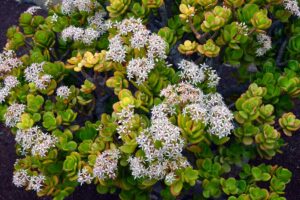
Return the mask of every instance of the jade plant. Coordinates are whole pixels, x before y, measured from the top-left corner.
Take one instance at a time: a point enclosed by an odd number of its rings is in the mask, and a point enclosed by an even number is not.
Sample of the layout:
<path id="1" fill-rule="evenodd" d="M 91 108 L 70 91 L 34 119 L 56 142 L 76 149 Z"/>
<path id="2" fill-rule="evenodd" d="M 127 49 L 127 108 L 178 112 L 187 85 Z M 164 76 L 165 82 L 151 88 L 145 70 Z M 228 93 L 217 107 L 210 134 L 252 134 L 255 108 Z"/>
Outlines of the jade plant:
<path id="1" fill-rule="evenodd" d="M 294 101 L 300 94 L 299 65 L 300 39 L 300 21 L 295 17 L 300 16 L 297 2 L 292 0 L 257 1 L 229 0 L 222 1 L 210 0 L 155 1 L 115 0 L 104 1 L 92 0 L 63 0 L 61 4 L 54 5 L 48 2 L 48 16 L 38 15 L 38 7 L 31 7 L 20 16 L 18 25 L 7 29 L 7 43 L 0 56 L 0 119 L 11 131 L 15 139 L 17 159 L 14 166 L 13 182 L 16 186 L 35 191 L 39 197 L 50 196 L 56 200 L 66 199 L 79 186 L 92 183 L 99 194 L 118 194 L 120 199 L 150 199 L 154 195 L 166 200 L 179 198 L 218 199 L 284 200 L 286 186 L 292 178 L 292 173 L 282 166 L 261 164 L 251 165 L 254 158 L 271 159 L 281 152 L 285 143 L 283 135 L 292 136 L 300 127 L 300 121 L 292 111 Z M 220 88 L 221 70 L 228 66 L 237 69 L 232 77 L 249 88 L 236 93 L 227 91 L 223 99 L 224 92 Z"/>

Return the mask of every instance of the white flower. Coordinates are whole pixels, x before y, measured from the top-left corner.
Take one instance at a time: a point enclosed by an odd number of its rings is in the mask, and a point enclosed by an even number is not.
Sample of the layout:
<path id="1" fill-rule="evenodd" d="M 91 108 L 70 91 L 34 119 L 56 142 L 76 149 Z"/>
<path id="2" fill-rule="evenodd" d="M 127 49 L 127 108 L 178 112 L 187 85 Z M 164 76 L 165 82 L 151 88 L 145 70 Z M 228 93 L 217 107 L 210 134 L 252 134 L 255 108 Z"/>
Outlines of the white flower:
<path id="1" fill-rule="evenodd" d="M 63 14 L 70 15 L 73 11 L 74 13 L 75 9 L 74 0 L 62 0 L 61 10 Z"/>
<path id="2" fill-rule="evenodd" d="M 201 64 L 201 68 L 205 74 L 206 76 L 206 80 L 207 78 L 208 84 L 207 82 L 208 87 L 213 88 L 217 86 L 219 84 L 220 78 L 217 73 L 216 70 L 213 69 L 209 66 L 205 64 Z"/>
<path id="3" fill-rule="evenodd" d="M 12 76 L 7 76 L 4 80 L 4 86 L 8 88 L 9 90 L 15 87 L 19 84 L 19 82 L 17 78 L 18 77 Z"/>
<path id="4" fill-rule="evenodd" d="M 35 81 L 41 72 L 43 72 L 43 64 L 45 63 L 34 63 L 32 64 L 24 70 L 25 75 L 25 79 L 29 82 L 35 82 Z"/>
<path id="5" fill-rule="evenodd" d="M 92 174 L 90 174 L 86 168 L 84 168 L 78 172 L 77 177 L 78 175 L 77 181 L 81 184 L 79 185 L 83 185 L 85 183 L 90 184 L 94 178 Z"/>
<path id="6" fill-rule="evenodd" d="M 0 55 L 0 75 L 3 76 L 11 72 L 12 69 L 20 67 L 22 64 L 22 62 L 16 57 L 15 52 L 11 50 L 6 50 L 8 51 L 3 51 Z"/>
<path id="7" fill-rule="evenodd" d="M 41 7 L 37 6 L 32 6 L 28 8 L 24 13 L 28 13 L 32 15 L 34 15 L 37 11 L 41 9 Z"/>
<path id="8" fill-rule="evenodd" d="M 249 32 L 249 28 L 248 27 L 245 23 L 246 22 L 242 22 L 238 23 L 240 22 L 234 22 L 237 24 L 238 28 L 239 34 L 243 34 L 243 35 L 247 36 Z"/>
<path id="9" fill-rule="evenodd" d="M 53 4 L 53 1 L 51 0 L 46 0 L 44 4 L 45 7 L 48 8 Z"/>
<path id="10" fill-rule="evenodd" d="M 92 28 L 85 28 L 87 29 L 80 28 L 73 26 L 69 26 L 62 31 L 62 39 L 65 41 L 69 40 L 68 39 L 82 42 L 87 45 L 91 45 L 93 41 L 95 41 L 101 35 L 99 31 L 95 30 Z"/>
<path id="11" fill-rule="evenodd" d="M 59 86 L 61 87 L 57 88 L 56 95 L 57 93 L 57 96 L 63 99 L 67 99 L 71 93 L 70 89 L 66 86 Z"/>
<path id="12" fill-rule="evenodd" d="M 109 49 L 106 54 L 106 59 L 121 63 L 125 61 L 126 51 L 125 47 L 123 46 L 123 42 L 120 36 L 121 35 L 117 35 L 112 38 L 109 39 Z"/>
<path id="13" fill-rule="evenodd" d="M 230 134 L 232 132 L 231 131 L 234 127 L 232 123 L 233 118 L 233 114 L 231 112 L 226 106 L 214 106 L 213 108 L 212 106 L 210 113 L 209 112 L 210 117 L 209 118 L 209 122 L 210 126 L 208 131 L 209 133 L 217 136 L 220 138 L 224 137 Z"/>
<path id="14" fill-rule="evenodd" d="M 27 185 L 29 178 L 27 171 L 23 169 L 19 170 L 15 172 L 14 173 L 13 177 L 13 181 L 12 181 L 15 186 L 18 187 L 23 187 Z"/>
<path id="15" fill-rule="evenodd" d="M 28 191 L 29 190 L 33 190 L 37 192 L 39 192 L 44 183 L 45 179 L 45 176 L 41 174 L 32 176 L 30 176 L 26 170 L 22 169 L 19 170 L 14 172 L 13 179 L 13 184 L 17 187 L 23 187 L 27 186 Z"/>
<path id="16" fill-rule="evenodd" d="M 192 120 L 197 121 L 201 121 L 205 124 L 209 123 L 208 122 L 208 120 L 207 109 L 202 105 L 204 104 L 188 104 L 183 110 L 183 115 L 187 115 L 191 116 Z"/>
<path id="17" fill-rule="evenodd" d="M 127 76 L 129 80 L 133 79 L 134 77 L 136 80 L 137 84 L 140 84 L 147 80 L 148 76 L 148 75 L 150 72 L 155 66 L 153 60 L 150 60 L 146 58 L 135 58 L 137 59 L 133 59 L 128 63 L 127 68 Z"/>
<path id="18" fill-rule="evenodd" d="M 11 89 L 12 89 L 18 85 L 19 83 L 19 82 L 16 77 L 12 76 L 7 76 L 4 80 L 4 87 L 0 89 L 0 103 L 4 102 L 6 98 L 7 97 L 9 96 Z"/>
<path id="19" fill-rule="evenodd" d="M 106 14 L 106 12 L 104 11 L 99 11 L 97 12 L 96 12 L 94 16 L 89 17 L 88 20 L 89 26 L 98 31 L 101 35 L 107 31 L 108 27 L 104 19 L 104 18 Z"/>
<path id="20" fill-rule="evenodd" d="M 181 83 L 177 85 L 170 85 L 161 91 L 161 96 L 165 97 L 164 101 L 166 105 L 170 106 L 174 106 L 179 104 L 184 105 L 182 113 L 191 117 L 194 121 L 201 120 L 204 124 L 209 126 L 208 132 L 221 138 L 229 135 L 233 127 L 232 121 L 233 115 L 230 111 L 226 106 L 221 95 L 218 93 L 212 93 L 205 95 L 203 93 L 200 89 L 193 86 L 187 83 Z"/>
<path id="21" fill-rule="evenodd" d="M 114 27 L 114 22 L 113 22 L 109 19 L 107 20 L 106 20 L 104 24 L 107 30 L 110 29 Z"/>
<path id="22" fill-rule="evenodd" d="M 141 19 L 129 18 L 130 19 L 125 19 L 121 22 L 117 24 L 116 25 L 116 26 L 119 31 L 121 35 L 128 35 L 126 34 L 131 33 L 136 32 L 140 30 L 145 29 L 144 25 L 142 23 Z"/>
<path id="23" fill-rule="evenodd" d="M 47 86 L 51 81 L 52 76 L 47 74 L 40 76 L 39 78 L 34 81 L 35 85 L 38 89 L 46 89 Z"/>
<path id="24" fill-rule="evenodd" d="M 20 118 L 24 111 L 26 106 L 22 104 L 14 103 L 8 107 L 6 112 L 4 116 L 5 120 L 5 125 L 8 127 L 14 127 L 20 120 Z"/>
<path id="25" fill-rule="evenodd" d="M 144 177 L 147 173 L 147 170 L 144 165 L 144 161 L 141 158 L 137 157 L 129 157 L 128 162 L 129 162 L 129 166 L 132 172 L 132 175 L 135 179 Z"/>
<path id="26" fill-rule="evenodd" d="M 117 122 L 118 124 L 117 131 L 120 136 L 119 137 L 120 139 L 123 135 L 127 135 L 130 134 L 132 126 L 132 120 L 134 116 L 134 106 L 132 105 L 128 105 L 127 107 L 122 109 L 121 112 L 117 113 L 116 112 L 117 118 Z"/>
<path id="27" fill-rule="evenodd" d="M 152 110 L 151 123 L 150 127 L 142 131 L 136 139 L 138 145 L 143 151 L 145 155 L 145 159 L 136 157 L 129 158 L 128 161 L 130 164 L 130 168 L 135 179 L 143 177 L 157 180 L 164 179 L 167 174 L 172 170 L 176 170 L 186 166 L 185 159 L 181 153 L 183 149 L 184 145 L 184 141 L 180 134 L 180 129 L 169 121 L 168 116 L 172 111 L 172 109 L 168 109 L 168 106 L 164 104 L 156 105 Z"/>
<path id="28" fill-rule="evenodd" d="M 15 139 L 18 144 L 22 147 L 23 152 L 25 152 L 30 151 L 32 155 L 36 156 L 37 155 L 41 156 L 42 157 L 46 156 L 46 155 L 50 149 L 50 148 L 55 147 L 56 141 L 57 143 L 57 138 L 54 136 L 46 134 L 48 133 L 44 133 L 39 129 L 40 128 L 36 126 L 29 129 L 23 130 L 19 130 L 17 131 Z"/>
<path id="29" fill-rule="evenodd" d="M 209 110 L 213 107 L 216 106 L 225 106 L 225 103 L 224 103 L 222 95 L 218 93 L 210 93 L 206 95 L 204 95 L 203 99 L 206 109 Z"/>
<path id="30" fill-rule="evenodd" d="M 164 39 L 157 35 L 157 34 L 153 34 L 149 36 L 148 43 L 147 54 L 148 58 L 153 59 L 157 58 L 161 59 L 165 59 L 167 58 L 166 54 L 167 44 Z"/>
<path id="31" fill-rule="evenodd" d="M 141 29 L 133 33 L 133 36 L 131 38 L 130 43 L 131 41 L 131 45 L 134 49 L 135 48 L 139 49 L 145 47 L 148 42 L 149 34 L 150 36 L 150 31 L 144 28 L 142 29 Z"/>
<path id="32" fill-rule="evenodd" d="M 26 187 L 30 190 L 33 190 L 37 192 L 39 192 L 41 190 L 41 186 L 42 187 L 45 180 L 45 176 L 43 175 L 39 175 L 37 176 L 30 176 L 29 179 L 28 187 Z"/>
<path id="33" fill-rule="evenodd" d="M 4 102 L 6 97 L 8 96 L 10 91 L 9 88 L 5 87 L 4 87 L 0 89 L 0 103 L 3 103 Z"/>
<path id="34" fill-rule="evenodd" d="M 209 66 L 204 63 L 205 64 L 200 64 L 200 67 L 199 67 L 193 62 L 185 60 L 182 60 L 179 64 L 179 69 L 181 69 L 180 75 L 183 80 L 189 83 L 196 85 L 196 84 L 204 82 L 204 80 L 207 80 L 208 84 L 207 82 L 208 87 L 216 87 L 218 84 L 220 79 L 215 70 L 214 70 Z"/>
<path id="35" fill-rule="evenodd" d="M 165 180 L 166 183 L 170 185 L 176 180 L 174 172 L 170 172 L 170 173 L 166 175 Z"/>
<path id="36" fill-rule="evenodd" d="M 165 100 L 168 105 L 174 105 L 179 103 L 183 103 L 184 104 L 189 102 L 192 103 L 198 103 L 202 101 L 203 99 L 203 92 L 198 88 L 197 88 L 190 84 L 188 83 L 182 82 L 177 85 L 169 85 L 161 91 L 160 96 L 165 97 Z"/>
<path id="37" fill-rule="evenodd" d="M 82 41 L 83 43 L 88 45 L 92 44 L 92 42 L 98 38 L 99 38 L 100 34 L 100 33 L 92 28 L 87 28 L 86 30 L 85 28 L 84 34 L 82 38 Z"/>
<path id="38" fill-rule="evenodd" d="M 81 11 L 90 12 L 91 10 L 92 5 L 93 7 L 93 2 L 90 0 L 74 0 L 74 6 L 77 7 L 78 10 Z"/>
<path id="39" fill-rule="evenodd" d="M 58 21 L 58 15 L 55 13 L 54 13 L 51 18 L 51 22 L 54 23 Z"/>
<path id="40" fill-rule="evenodd" d="M 256 50 L 256 55 L 259 56 L 263 56 L 266 52 L 272 48 L 272 44 L 271 37 L 265 34 L 260 33 L 260 34 L 257 35 L 257 40 L 261 47 Z"/>
<path id="41" fill-rule="evenodd" d="M 61 35 L 63 40 L 65 41 L 69 40 L 67 39 L 73 40 L 74 36 L 77 35 L 76 38 L 79 39 L 80 39 L 82 34 L 83 34 L 83 30 L 80 28 L 78 28 L 74 26 L 70 26 L 66 28 L 62 31 Z"/>
<path id="42" fill-rule="evenodd" d="M 47 86 L 51 81 L 52 76 L 47 74 L 43 74 L 44 70 L 43 69 L 44 62 L 40 63 L 34 63 L 32 64 L 24 70 L 25 76 L 26 81 L 36 84 L 34 85 L 39 89 L 46 89 Z"/>
<path id="43" fill-rule="evenodd" d="M 119 150 L 115 149 L 116 150 L 106 150 L 99 155 L 96 160 L 93 171 L 94 176 L 99 178 L 100 179 L 114 179 L 116 178 L 116 174 L 118 167 L 118 159 L 120 158 L 120 154 Z"/>
<path id="44" fill-rule="evenodd" d="M 94 4 L 93 3 L 91 0 L 63 0 L 62 3 L 61 10 L 63 14 L 69 15 L 76 11 L 77 8 L 79 11 L 90 12 Z"/>
<path id="45" fill-rule="evenodd" d="M 300 17 L 300 12 L 298 2 L 297 0 L 283 0 L 283 4 L 286 10 L 287 10 L 294 15 L 298 17 Z"/>
<path id="46" fill-rule="evenodd" d="M 192 84 L 195 84 L 203 82 L 205 78 L 205 75 L 202 69 L 197 66 L 194 62 L 191 62 L 186 60 L 182 60 L 179 64 L 178 66 L 181 71 L 180 75 L 182 79 L 183 79 Z"/>

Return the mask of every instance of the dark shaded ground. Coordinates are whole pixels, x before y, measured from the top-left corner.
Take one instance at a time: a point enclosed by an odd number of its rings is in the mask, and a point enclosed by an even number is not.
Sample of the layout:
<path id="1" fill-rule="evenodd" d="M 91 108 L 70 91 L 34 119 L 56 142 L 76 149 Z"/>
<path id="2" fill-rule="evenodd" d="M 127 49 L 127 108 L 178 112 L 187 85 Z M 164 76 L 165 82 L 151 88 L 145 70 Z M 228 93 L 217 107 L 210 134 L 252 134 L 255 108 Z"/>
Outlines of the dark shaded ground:
<path id="1" fill-rule="evenodd" d="M 23 189 L 16 188 L 12 183 L 13 165 L 16 158 L 14 144 L 14 139 L 7 129 L 0 125 L 0 196 L 0 200 L 39 200 L 37 199 L 47 200 L 51 198 L 38 198 L 35 193 L 26 191 Z M 300 132 L 289 138 L 285 137 L 287 144 L 283 149 L 284 154 L 278 155 L 271 161 L 266 161 L 271 164 L 277 164 L 290 169 L 293 173 L 293 177 L 291 182 L 286 189 L 286 196 L 288 200 L 300 200 Z M 12 25 L 17 24 L 19 14 L 26 10 L 30 5 L 19 5 L 13 0 L 0 0 L 0 49 L 5 45 L 6 41 L 5 33 L 7 28 Z M 67 200 L 92 200 L 96 199 L 101 200 L 101 199 L 112 200 L 117 199 L 116 197 L 99 195 L 96 191 L 95 186 L 90 186 L 84 185 L 83 187 L 78 187 L 74 194 L 67 198 Z M 232 82 L 232 78 L 229 76 L 228 69 L 225 69 L 222 73 L 221 90 L 231 87 L 237 84 Z M 295 112 L 300 118 L 300 103 L 295 104 Z M 254 162 L 256 163 L 267 162 L 259 159 Z M 242 91 L 236 91 L 237 97 Z"/>

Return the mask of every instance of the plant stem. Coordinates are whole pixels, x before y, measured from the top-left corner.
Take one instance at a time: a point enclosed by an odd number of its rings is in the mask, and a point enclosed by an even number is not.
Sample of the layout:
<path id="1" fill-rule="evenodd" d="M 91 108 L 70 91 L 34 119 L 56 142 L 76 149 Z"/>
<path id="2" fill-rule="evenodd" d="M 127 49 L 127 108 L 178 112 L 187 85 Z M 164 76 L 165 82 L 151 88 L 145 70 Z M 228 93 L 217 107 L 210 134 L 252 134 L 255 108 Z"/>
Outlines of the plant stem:
<path id="1" fill-rule="evenodd" d="M 84 77 L 86 79 L 90 81 L 95 84 L 93 78 L 88 75 L 83 68 L 81 71 L 81 73 Z"/>
<path id="2" fill-rule="evenodd" d="M 188 21 L 189 23 L 189 25 L 196 38 L 196 39 L 200 41 L 200 40 L 202 36 L 201 35 L 196 29 L 193 23 L 192 17 L 189 17 Z"/>
<path id="3" fill-rule="evenodd" d="M 60 58 L 59 60 L 62 61 L 69 55 L 70 51 L 70 49 L 68 49 Z"/>
<path id="4" fill-rule="evenodd" d="M 280 64 L 285 50 L 288 40 L 288 38 L 286 38 L 281 45 L 278 51 L 278 53 L 276 59 L 276 65 L 279 65 Z"/>

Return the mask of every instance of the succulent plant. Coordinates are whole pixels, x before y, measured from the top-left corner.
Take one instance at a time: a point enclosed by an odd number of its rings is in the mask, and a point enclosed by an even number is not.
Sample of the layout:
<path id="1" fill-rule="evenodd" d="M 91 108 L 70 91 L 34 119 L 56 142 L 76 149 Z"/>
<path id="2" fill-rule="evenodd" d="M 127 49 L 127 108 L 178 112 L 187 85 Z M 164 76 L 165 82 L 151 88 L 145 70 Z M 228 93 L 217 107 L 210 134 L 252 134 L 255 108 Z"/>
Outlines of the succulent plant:
<path id="1" fill-rule="evenodd" d="M 271 26 L 272 22 L 272 20 L 268 18 L 267 14 L 267 10 L 261 10 L 257 12 L 256 12 L 251 19 L 251 22 L 254 27 L 259 30 L 263 30 L 269 28 Z"/>
<path id="2" fill-rule="evenodd" d="M 198 45 L 198 46 L 197 50 L 202 54 L 203 54 L 208 57 L 214 57 L 218 56 L 220 51 L 220 47 L 216 45 L 213 41 L 214 40 L 209 40 L 203 45 Z"/>
<path id="3" fill-rule="evenodd" d="M 8 29 L 6 49 L 0 55 L 0 120 L 11 129 L 16 141 L 16 152 L 19 157 L 15 164 L 13 181 L 17 186 L 36 191 L 38 196 L 50 196 L 58 200 L 67 198 L 80 184 L 95 184 L 97 192 L 102 194 L 117 193 L 121 199 L 149 199 L 162 185 L 161 198 L 166 199 L 184 198 L 190 192 L 196 199 L 225 198 L 232 200 L 239 199 L 284 200 L 284 191 L 291 178 L 291 172 L 283 167 L 262 164 L 255 167 L 250 160 L 258 156 L 269 160 L 280 152 L 284 143 L 281 132 L 289 136 L 300 128 L 300 122 L 291 111 L 294 99 L 299 97 L 299 44 L 300 22 L 293 15 L 298 15 L 280 0 L 255 1 L 231 0 L 218 1 L 214 0 L 183 0 L 179 2 L 157 0 L 64 1 L 60 4 L 51 6 L 46 17 L 40 16 L 29 10 L 20 16 L 18 25 Z M 229 79 L 233 79 L 241 86 L 234 88 L 225 84 L 218 88 L 219 76 L 225 67 L 237 67 L 232 74 L 227 74 Z M 195 194 L 194 189 L 200 187 L 202 192 Z M 277 119 L 282 130 L 277 126 Z"/>
<path id="4" fill-rule="evenodd" d="M 281 118 L 279 119 L 279 123 L 283 130 L 286 135 L 291 136 L 292 134 L 292 132 L 297 131 L 300 127 L 300 120 L 295 118 L 297 117 L 292 113 L 291 112 L 283 114 Z"/>
<path id="5" fill-rule="evenodd" d="M 184 41 L 184 43 L 179 45 L 178 50 L 181 53 L 186 55 L 190 55 L 196 52 L 197 50 L 197 46 L 199 45 L 195 42 L 196 41 L 192 42 L 188 40 Z"/>

